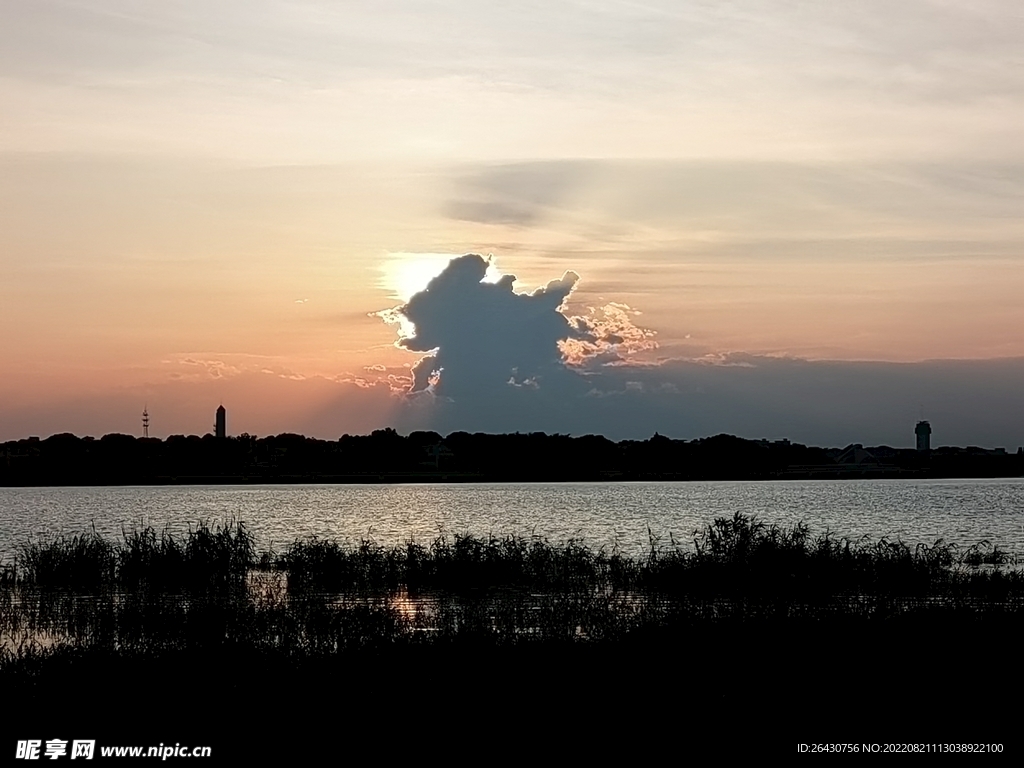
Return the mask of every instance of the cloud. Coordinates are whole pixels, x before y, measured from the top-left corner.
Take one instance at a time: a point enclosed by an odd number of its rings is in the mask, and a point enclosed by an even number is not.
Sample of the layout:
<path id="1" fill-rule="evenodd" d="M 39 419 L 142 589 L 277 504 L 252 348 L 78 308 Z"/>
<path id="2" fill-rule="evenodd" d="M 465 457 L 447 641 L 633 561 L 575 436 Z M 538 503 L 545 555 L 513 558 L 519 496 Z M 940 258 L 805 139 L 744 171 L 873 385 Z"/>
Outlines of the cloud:
<path id="1" fill-rule="evenodd" d="M 243 369 L 220 359 L 202 359 L 190 357 L 184 357 L 176 361 L 178 365 L 186 367 L 186 372 L 179 373 L 179 377 L 197 380 L 204 379 L 218 379 L 239 374 Z"/>
<path id="2" fill-rule="evenodd" d="M 510 381 L 519 384 L 529 381 L 539 385 L 564 376 L 566 372 L 558 345 L 562 340 L 591 338 L 589 331 L 575 327 L 559 310 L 579 279 L 572 271 L 529 294 L 518 294 L 513 291 L 514 275 L 503 275 L 494 282 L 484 282 L 489 263 L 479 255 L 469 254 L 451 260 L 445 269 L 396 312 L 412 325 L 413 333 L 397 342 L 409 351 L 429 353 L 414 366 L 412 393 L 430 389 L 441 395 L 452 398 L 478 397 L 487 392 L 507 388 Z"/>
<path id="3" fill-rule="evenodd" d="M 591 397 L 573 409 L 573 420 L 562 427 L 577 434 L 592 431 L 616 437 L 644 437 L 655 432 L 688 439 L 726 432 L 749 438 L 788 438 L 808 444 L 841 446 L 853 442 L 911 447 L 915 422 L 922 417 L 932 421 L 936 445 L 977 445 L 1015 449 L 1024 442 L 1024 393 L 1018 385 L 1024 375 L 1024 358 L 988 360 L 930 361 L 911 363 L 820 361 L 748 355 L 728 355 L 713 359 L 663 361 L 659 366 L 606 367 L 589 379 L 595 388 Z"/>
<path id="4" fill-rule="evenodd" d="M 740 256 L 755 243 L 763 255 L 784 256 L 803 243 L 802 257 L 843 249 L 844 255 L 863 258 L 888 245 L 911 257 L 952 255 L 1007 236 L 1019 243 L 1018 213 L 1024 193 L 1024 169 L 1018 160 L 1003 158 L 997 161 L 947 159 L 942 162 L 880 161 L 871 163 L 791 162 L 756 160 L 552 160 L 467 167 L 451 178 L 450 199 L 439 203 L 439 212 L 452 218 L 489 224 L 540 225 L 570 235 L 584 235 L 593 230 L 621 230 L 620 238 L 639 233 L 641 244 L 657 235 L 649 249 L 661 249 L 668 243 L 736 245 Z"/>
<path id="5" fill-rule="evenodd" d="M 168 376 L 174 379 L 184 381 L 225 380 L 245 374 L 257 373 L 295 380 L 301 380 L 308 377 L 280 364 L 277 357 L 239 353 L 223 353 L 214 358 L 209 358 L 198 355 L 186 355 L 175 359 L 163 360 L 162 365 Z"/>
<path id="6" fill-rule="evenodd" d="M 666 360 L 657 365 L 592 367 L 574 378 L 587 384 L 585 392 L 512 386 L 462 401 L 431 400 L 408 398 L 409 405 L 395 412 L 396 424 L 402 430 L 432 429 L 444 434 L 459 430 L 493 432 L 537 431 L 604 435 L 614 439 L 644 439 L 656 432 L 675 438 L 692 439 L 728 432 L 745 438 L 789 439 L 809 445 L 842 446 L 855 442 L 871 445 L 913 446 L 915 422 L 923 417 L 933 424 L 933 445 L 1004 447 L 1013 452 L 1024 442 L 1024 358 L 971 361 L 932 361 L 909 363 L 822 361 L 732 354 L 719 360 Z"/>
<path id="7" fill-rule="evenodd" d="M 487 224 L 499 224 L 511 226 L 529 226 L 537 223 L 541 218 L 538 211 L 527 206 L 507 204 L 500 202 L 486 202 L 467 200 L 456 200 L 448 203 L 445 207 L 445 214 L 452 219 Z"/>
<path id="8" fill-rule="evenodd" d="M 399 328 L 398 347 L 424 355 L 411 367 L 411 377 L 389 377 L 392 389 L 405 388 L 408 412 L 418 425 L 442 422 L 472 429 L 501 429 L 507 413 L 518 413 L 532 429 L 551 430 L 593 387 L 587 376 L 604 365 L 625 363 L 633 353 L 655 347 L 652 332 L 632 324 L 637 312 L 623 303 L 583 308 L 583 315 L 570 315 L 566 303 L 581 279 L 573 270 L 529 293 L 514 292 L 515 276 L 497 272 L 491 260 L 472 253 L 451 259 L 445 268 L 405 304 L 377 314 Z"/>
<path id="9" fill-rule="evenodd" d="M 642 314 L 625 304 L 612 302 L 600 307 L 589 307 L 587 315 L 571 317 L 569 322 L 578 330 L 583 331 L 582 337 L 567 339 L 558 343 L 567 363 L 578 367 L 592 364 L 599 361 L 611 365 L 629 362 L 629 356 L 658 348 L 654 338 L 656 331 L 639 327 L 633 323 L 632 317 Z"/>
<path id="10" fill-rule="evenodd" d="M 914 423 L 922 416 L 932 421 L 937 444 L 1005 446 L 1012 450 L 1024 440 L 1024 393 L 1018 385 L 1024 375 L 1024 359 L 906 363 L 814 361 L 791 357 L 719 353 L 684 359 L 652 359 L 655 332 L 636 326 L 637 310 L 621 301 L 583 309 L 574 315 L 567 309 L 581 278 L 572 271 L 531 293 L 515 293 L 512 274 L 484 279 L 490 262 L 473 254 L 452 259 L 446 268 L 406 304 L 390 311 L 392 323 L 401 319 L 408 331 L 397 346 L 423 355 L 411 370 L 411 382 L 396 369 L 385 383 L 382 370 L 368 370 L 395 391 L 406 388 L 393 414 L 398 429 L 433 429 L 445 434 L 459 430 L 493 432 L 533 431 L 604 434 L 614 439 L 649 437 L 653 432 L 689 439 L 725 432 L 749 438 L 787 438 L 813 445 L 879 444 L 912 445 Z"/>
<path id="11" fill-rule="evenodd" d="M 444 215 L 456 220 L 521 227 L 533 226 L 548 222 L 565 204 L 573 202 L 579 191 L 594 175 L 594 163 L 586 161 L 550 161 L 494 165 L 490 164 L 458 174 L 453 180 L 456 197 L 443 203 L 442 211 Z"/>
<path id="12" fill-rule="evenodd" d="M 530 293 L 514 292 L 515 276 L 497 274 L 490 261 L 474 253 L 451 259 L 447 266 L 405 305 L 379 313 L 382 318 L 401 327 L 398 347 L 425 354 L 412 369 L 411 393 L 428 391 L 453 401 L 479 401 L 517 389 L 558 391 L 565 395 L 584 393 L 582 378 L 569 368 L 581 369 L 589 364 L 621 361 L 630 354 L 655 347 L 653 332 L 633 325 L 632 317 L 639 313 L 624 304 L 612 303 L 600 308 L 587 308 L 586 315 L 567 315 L 566 302 L 581 278 L 572 270 Z"/>

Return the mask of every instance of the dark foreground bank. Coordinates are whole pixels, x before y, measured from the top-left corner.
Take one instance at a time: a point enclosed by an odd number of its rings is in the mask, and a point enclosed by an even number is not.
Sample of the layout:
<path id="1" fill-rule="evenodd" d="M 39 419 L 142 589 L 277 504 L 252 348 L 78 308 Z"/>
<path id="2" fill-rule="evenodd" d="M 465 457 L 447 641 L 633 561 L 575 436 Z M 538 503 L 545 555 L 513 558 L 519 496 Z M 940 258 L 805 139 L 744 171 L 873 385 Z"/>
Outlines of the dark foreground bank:
<path id="1" fill-rule="evenodd" d="M 17 741 L 92 738 L 108 745 L 209 745 L 220 762 L 322 759 L 425 759 L 432 754 L 457 762 L 591 755 L 631 759 L 726 759 L 733 755 L 797 755 L 797 744 L 1003 744 L 1004 754 L 1016 753 L 1016 708 L 1011 703 L 1024 680 L 1016 659 L 1024 615 L 1024 581 L 998 551 L 942 545 L 911 550 L 898 542 L 851 542 L 768 526 L 740 516 L 709 525 L 692 546 L 657 548 L 641 559 L 540 540 L 458 538 L 394 549 L 311 540 L 298 542 L 283 554 L 256 553 L 245 527 L 197 528 L 184 539 L 138 531 L 115 543 L 91 536 L 28 545 L 2 573 L 0 686 L 10 706 L 0 748 L 13 754 Z"/>
<path id="2" fill-rule="evenodd" d="M 409 760 L 440 752 L 450 761 L 469 762 L 509 752 L 524 759 L 585 758 L 717 760 L 721 755 L 761 757 L 796 754 L 797 743 L 943 743 L 1002 744 L 1008 754 L 1019 754 L 1019 719 L 1012 698 L 1022 682 L 1016 663 L 1018 623 L 968 622 L 950 616 L 873 628 L 860 623 L 764 625 L 755 623 L 637 633 L 614 646 L 540 643 L 501 648 L 475 642 L 346 652 L 327 658 L 301 660 L 229 646 L 211 652 L 179 651 L 144 657 L 97 651 L 56 653 L 37 668 L 4 674 L 5 698 L 14 703 L 2 730 L 12 739 L 93 738 L 107 744 L 163 744 L 210 745 L 222 763 L 336 758 L 339 753 L 362 754 L 366 759 Z"/>

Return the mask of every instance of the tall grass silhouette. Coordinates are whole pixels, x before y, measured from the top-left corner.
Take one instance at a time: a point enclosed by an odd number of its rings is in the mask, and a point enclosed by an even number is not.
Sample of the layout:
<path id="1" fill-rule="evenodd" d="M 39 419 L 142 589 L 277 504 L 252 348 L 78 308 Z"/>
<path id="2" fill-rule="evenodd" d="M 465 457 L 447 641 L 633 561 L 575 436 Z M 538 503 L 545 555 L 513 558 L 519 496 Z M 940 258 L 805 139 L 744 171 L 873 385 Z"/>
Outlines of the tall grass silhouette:
<path id="1" fill-rule="evenodd" d="M 899 541 L 838 538 L 828 533 L 813 537 L 805 524 L 783 529 L 740 514 L 705 525 L 687 546 L 672 538 L 664 547 L 652 534 L 650 551 L 640 558 L 588 547 L 578 539 L 556 544 L 534 537 L 438 536 L 432 543 L 385 547 L 368 540 L 352 545 L 313 537 L 295 542 L 281 553 L 257 553 L 252 535 L 244 524 L 196 525 L 180 536 L 147 528 L 123 532 L 120 541 L 110 541 L 94 533 L 27 543 L 0 573 L 0 669 L 69 649 L 141 657 L 171 652 L 233 649 L 296 658 L 326 657 L 348 650 L 457 642 L 488 645 L 535 643 L 615 643 L 648 633 L 724 622 L 913 620 L 920 616 L 994 617 L 1020 624 L 1024 602 L 1024 578 L 999 550 L 981 544 L 967 549 L 941 542 L 911 547 Z"/>

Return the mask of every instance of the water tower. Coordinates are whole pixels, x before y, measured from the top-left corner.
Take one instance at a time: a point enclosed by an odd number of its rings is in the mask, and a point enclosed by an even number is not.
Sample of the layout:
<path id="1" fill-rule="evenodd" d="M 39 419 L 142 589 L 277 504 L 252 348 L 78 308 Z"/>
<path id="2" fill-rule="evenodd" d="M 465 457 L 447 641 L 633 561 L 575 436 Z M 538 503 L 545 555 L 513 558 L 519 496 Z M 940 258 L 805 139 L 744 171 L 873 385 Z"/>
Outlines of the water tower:
<path id="1" fill-rule="evenodd" d="M 919 421 L 915 427 L 916 441 L 916 447 L 918 451 L 930 451 L 930 436 L 932 431 L 928 421 Z"/>

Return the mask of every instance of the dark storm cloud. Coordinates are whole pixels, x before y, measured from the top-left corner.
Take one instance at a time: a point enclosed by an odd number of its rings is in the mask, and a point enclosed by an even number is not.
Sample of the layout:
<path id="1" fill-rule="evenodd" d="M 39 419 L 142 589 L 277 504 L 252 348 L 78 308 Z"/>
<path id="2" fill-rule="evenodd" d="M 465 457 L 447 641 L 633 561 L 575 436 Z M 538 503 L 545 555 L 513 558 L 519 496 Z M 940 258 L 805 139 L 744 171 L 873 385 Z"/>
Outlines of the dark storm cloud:
<path id="1" fill-rule="evenodd" d="M 577 329 L 559 309 L 579 279 L 572 271 L 529 294 L 518 294 L 513 291 L 514 275 L 504 275 L 496 282 L 484 282 L 489 263 L 478 255 L 466 255 L 452 260 L 445 269 L 398 311 L 415 326 L 415 335 L 401 340 L 399 345 L 411 351 L 430 352 L 414 368 L 413 392 L 426 390 L 433 380 L 438 394 L 453 398 L 478 398 L 514 387 L 538 388 L 551 385 L 566 375 L 558 343 L 567 339 L 593 339 L 589 331 Z"/>
<path id="2" fill-rule="evenodd" d="M 552 431 L 587 412 L 593 376 L 607 364 L 623 364 L 636 352 L 656 348 L 652 332 L 634 325 L 635 311 L 620 302 L 583 309 L 583 315 L 568 315 L 563 305 L 581 278 L 571 271 L 530 293 L 515 293 L 513 275 L 488 275 L 489 261 L 471 254 L 452 259 L 446 268 L 405 305 L 378 314 L 390 322 L 406 321 L 415 329 L 397 345 L 410 351 L 426 353 L 412 368 L 412 383 L 398 425 L 407 428 L 429 428 L 444 424 L 446 428 L 491 431 L 539 430 Z"/>
<path id="3" fill-rule="evenodd" d="M 583 374 L 571 374 L 586 382 L 586 391 L 560 389 L 553 398 L 539 391 L 496 392 L 468 403 L 435 401 L 429 409 L 420 410 L 414 426 L 448 433 L 456 430 L 495 432 L 536 431 L 605 435 L 614 439 L 644 439 L 656 432 L 676 438 L 689 439 L 724 433 L 750 438 L 789 439 L 806 444 L 839 447 L 854 443 L 913 447 L 915 421 L 925 417 L 933 426 L 933 445 L 1004 447 L 1013 452 L 1024 443 L 1024 359 L 929 361 L 910 363 L 814 361 L 742 355 L 703 360 L 668 360 L 656 365 L 590 365 Z M 408 409 L 398 417 L 407 420 L 412 414 Z"/>
<path id="4" fill-rule="evenodd" d="M 921 417 L 932 421 L 934 445 L 977 445 L 1015 449 L 1024 442 L 1024 359 L 933 361 L 906 363 L 847 361 L 817 361 L 732 354 L 715 359 L 666 361 L 649 367 L 606 367 L 594 378 L 588 406 L 579 410 L 574 430 L 582 428 L 620 436 L 645 436 L 655 431 L 687 439 L 726 432 L 748 438 L 788 438 L 808 444 L 841 446 L 854 442 L 875 445 L 912 446 L 914 425 Z"/>
<path id="5" fill-rule="evenodd" d="M 686 440 L 725 432 L 748 438 L 786 438 L 812 445 L 912 445 L 914 423 L 921 418 L 931 420 L 935 445 L 976 445 L 1014 449 L 1024 441 L 1024 359 L 933 361 L 910 363 L 820 361 L 736 354 L 694 359 L 663 359 L 640 364 L 632 351 L 655 351 L 650 332 L 633 325 L 629 307 L 614 303 L 579 316 L 564 315 L 564 302 L 580 279 L 572 271 L 530 294 L 515 294 L 511 274 L 485 283 L 488 262 L 476 254 L 457 258 L 406 305 L 392 311 L 415 325 L 414 334 L 399 341 L 400 347 L 425 354 L 413 369 L 413 383 L 394 424 L 402 429 L 430 428 L 445 433 L 461 430 L 491 432 L 539 431 L 578 434 L 599 433 L 615 439 L 648 437 L 655 432 Z"/>

